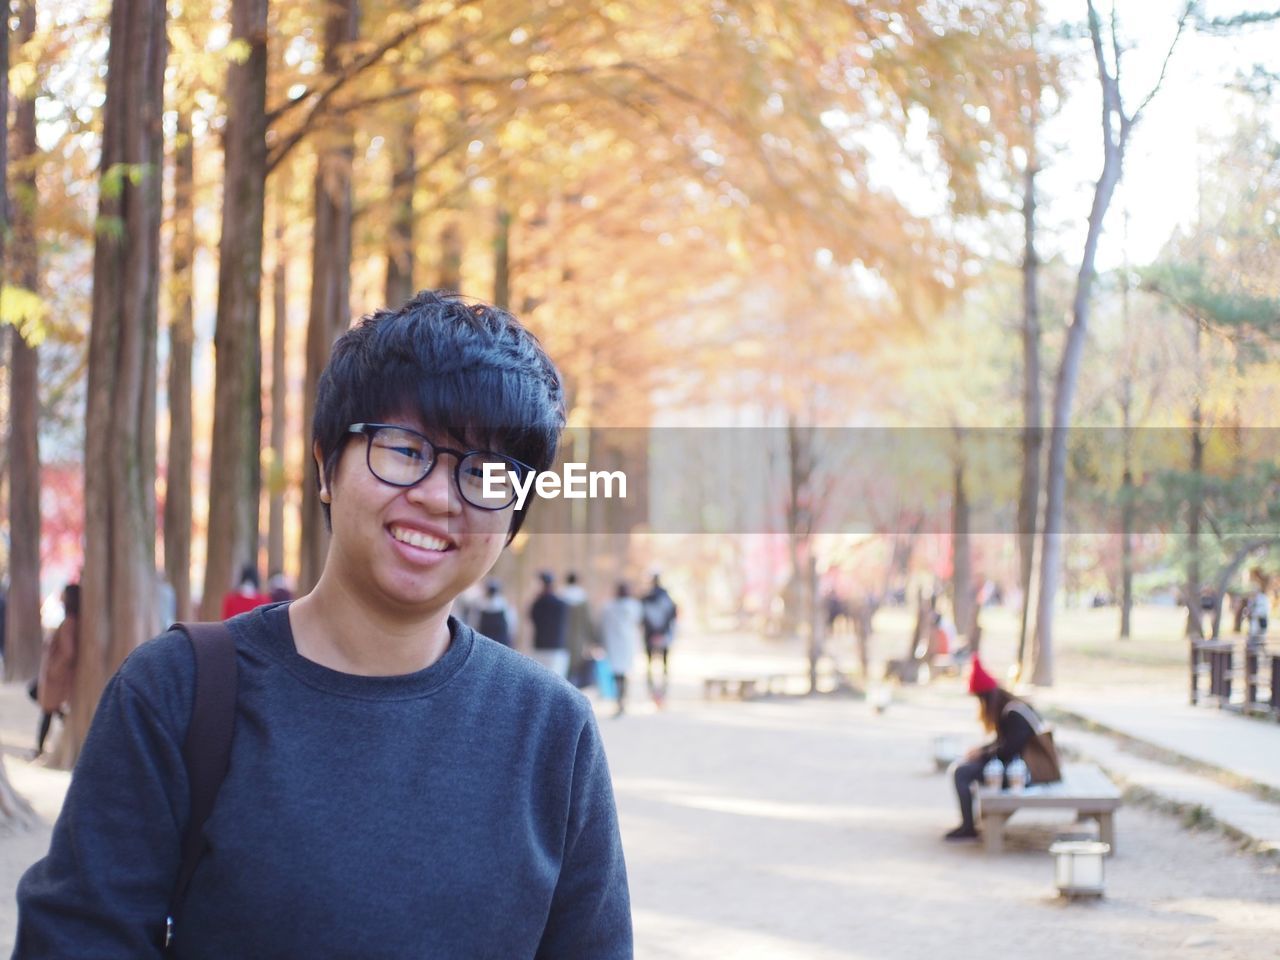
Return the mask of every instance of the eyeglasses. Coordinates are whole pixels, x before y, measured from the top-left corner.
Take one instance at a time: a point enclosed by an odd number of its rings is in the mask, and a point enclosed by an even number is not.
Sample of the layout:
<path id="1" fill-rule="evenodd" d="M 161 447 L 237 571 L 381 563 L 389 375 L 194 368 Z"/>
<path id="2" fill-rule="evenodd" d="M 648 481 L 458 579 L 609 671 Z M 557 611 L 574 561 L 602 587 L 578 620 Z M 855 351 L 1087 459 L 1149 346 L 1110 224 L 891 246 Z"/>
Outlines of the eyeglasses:
<path id="1" fill-rule="evenodd" d="M 514 480 L 534 471 L 532 467 L 517 460 L 489 451 L 465 451 L 439 446 L 417 431 L 396 425 L 373 423 L 356 423 L 349 426 L 348 433 L 364 435 L 367 441 L 366 461 L 369 470 L 378 480 L 393 486 L 406 488 L 414 486 L 429 476 L 442 454 L 450 454 L 455 458 L 454 477 L 455 486 L 464 501 L 477 509 L 494 511 L 504 509 L 515 501 L 517 494 Z"/>

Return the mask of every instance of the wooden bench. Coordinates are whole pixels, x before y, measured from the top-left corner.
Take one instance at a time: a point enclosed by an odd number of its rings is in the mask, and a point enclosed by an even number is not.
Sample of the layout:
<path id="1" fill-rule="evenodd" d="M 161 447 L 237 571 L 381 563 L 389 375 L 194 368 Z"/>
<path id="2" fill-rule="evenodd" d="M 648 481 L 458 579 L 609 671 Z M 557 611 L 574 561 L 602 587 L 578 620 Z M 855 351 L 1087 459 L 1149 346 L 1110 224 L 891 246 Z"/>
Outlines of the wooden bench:
<path id="1" fill-rule="evenodd" d="M 715 692 L 721 697 L 731 697 L 743 700 L 753 699 L 758 693 L 757 689 L 761 682 L 760 677 L 749 675 L 720 675 L 705 677 L 703 681 L 703 692 L 704 698 L 709 699 Z"/>
<path id="2" fill-rule="evenodd" d="M 1063 768 L 1063 780 L 1056 783 L 1030 786 L 1020 791 L 1003 790 L 979 785 L 976 792 L 985 847 L 989 853 L 999 853 L 1003 848 L 1003 831 L 1007 820 L 1019 809 L 1070 809 L 1075 811 L 1078 820 L 1093 819 L 1098 822 L 1100 839 L 1115 849 L 1114 813 L 1121 803 L 1121 791 L 1098 766 L 1091 764 L 1066 764 Z"/>

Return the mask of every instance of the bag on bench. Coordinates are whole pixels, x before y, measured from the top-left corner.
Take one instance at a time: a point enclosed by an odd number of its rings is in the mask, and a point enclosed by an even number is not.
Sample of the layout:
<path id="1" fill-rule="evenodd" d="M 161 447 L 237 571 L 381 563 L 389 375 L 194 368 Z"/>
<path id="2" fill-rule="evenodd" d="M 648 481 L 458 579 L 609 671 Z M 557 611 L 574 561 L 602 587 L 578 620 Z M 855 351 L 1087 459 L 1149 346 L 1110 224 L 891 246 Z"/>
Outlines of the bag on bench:
<path id="1" fill-rule="evenodd" d="M 1012 710 L 1020 714 L 1029 723 L 1034 735 L 1023 748 L 1022 757 L 1033 783 L 1051 783 L 1060 781 L 1062 777 L 1060 761 L 1054 743 L 1052 729 L 1027 705 L 1015 700 L 1005 707 L 1006 712 Z"/>

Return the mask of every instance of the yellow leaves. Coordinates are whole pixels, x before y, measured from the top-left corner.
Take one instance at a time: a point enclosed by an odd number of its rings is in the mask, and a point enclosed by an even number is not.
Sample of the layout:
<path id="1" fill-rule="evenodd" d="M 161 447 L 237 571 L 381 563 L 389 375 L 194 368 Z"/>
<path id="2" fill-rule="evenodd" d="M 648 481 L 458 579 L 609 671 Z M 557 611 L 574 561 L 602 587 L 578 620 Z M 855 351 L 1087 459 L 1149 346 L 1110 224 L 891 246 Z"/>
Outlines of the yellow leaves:
<path id="1" fill-rule="evenodd" d="M 252 54 L 252 45 L 243 38 L 235 38 L 228 43 L 224 50 L 224 55 L 227 60 L 238 65 L 245 65 Z"/>
<path id="2" fill-rule="evenodd" d="M 37 94 L 38 75 L 35 62 L 18 62 L 11 69 L 9 75 L 11 89 L 15 97 L 19 100 L 34 98 Z"/>
<path id="3" fill-rule="evenodd" d="M 615 2 L 606 4 L 601 11 L 606 18 L 615 23 L 625 23 L 630 19 L 628 8 L 622 3 Z"/>
<path id="4" fill-rule="evenodd" d="M 47 307 L 44 300 L 37 293 L 21 287 L 5 284 L 0 292 L 0 324 L 13 326 L 29 346 L 36 347 L 45 339 L 48 331 L 45 321 Z"/>

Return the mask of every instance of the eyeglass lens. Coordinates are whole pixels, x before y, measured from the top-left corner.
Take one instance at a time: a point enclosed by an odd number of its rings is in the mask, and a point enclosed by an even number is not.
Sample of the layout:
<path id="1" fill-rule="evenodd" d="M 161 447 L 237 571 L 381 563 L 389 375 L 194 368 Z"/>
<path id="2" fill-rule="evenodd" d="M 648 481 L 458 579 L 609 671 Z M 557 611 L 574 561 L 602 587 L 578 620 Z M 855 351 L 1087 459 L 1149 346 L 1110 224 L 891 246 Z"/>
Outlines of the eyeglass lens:
<path id="1" fill-rule="evenodd" d="M 374 475 L 384 482 L 399 486 L 413 485 L 426 476 L 434 464 L 437 453 L 426 439 L 413 432 L 391 428 L 380 428 L 369 437 L 368 464 Z M 516 494 L 510 472 L 512 464 L 497 454 L 482 452 L 472 452 L 463 457 L 455 472 L 457 487 L 463 499 L 474 506 L 487 509 L 499 509 L 511 503 Z M 490 478 L 486 485 L 486 472 Z"/>

